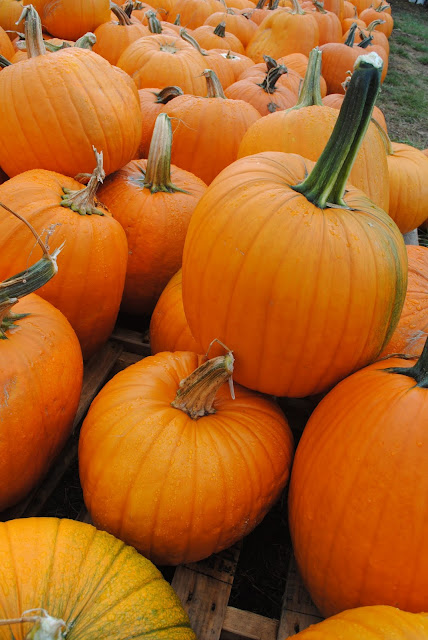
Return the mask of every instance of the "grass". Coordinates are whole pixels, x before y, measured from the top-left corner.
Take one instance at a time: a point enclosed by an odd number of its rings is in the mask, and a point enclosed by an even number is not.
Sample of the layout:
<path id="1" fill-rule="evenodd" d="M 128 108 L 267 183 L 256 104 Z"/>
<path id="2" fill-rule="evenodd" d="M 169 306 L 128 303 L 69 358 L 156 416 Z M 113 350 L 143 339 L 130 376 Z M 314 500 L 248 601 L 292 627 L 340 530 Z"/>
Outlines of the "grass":
<path id="1" fill-rule="evenodd" d="M 388 72 L 380 94 L 377 103 L 384 113 L 387 123 L 390 136 L 392 140 L 409 144 L 422 149 L 428 148 L 428 7 L 412 4 L 405 0 L 392 0 L 392 9 L 394 20 L 394 30 L 390 40 L 391 47 Z"/>

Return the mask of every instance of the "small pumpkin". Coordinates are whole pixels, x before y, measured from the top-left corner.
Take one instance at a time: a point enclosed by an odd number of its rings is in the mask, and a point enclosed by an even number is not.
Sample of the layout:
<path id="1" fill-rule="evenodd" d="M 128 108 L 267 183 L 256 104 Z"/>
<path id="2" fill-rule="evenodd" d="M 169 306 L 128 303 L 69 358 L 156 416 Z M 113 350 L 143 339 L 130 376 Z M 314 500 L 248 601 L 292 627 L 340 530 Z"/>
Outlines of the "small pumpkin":
<path id="1" fill-rule="evenodd" d="M 226 12 L 219 12 L 209 15 L 204 23 L 206 25 L 215 26 L 221 22 L 225 22 L 226 27 L 226 31 L 234 34 L 240 41 L 245 48 L 253 36 L 257 28 L 256 24 L 241 14 L 236 12 L 232 9 L 227 9 Z"/>
<path id="2" fill-rule="evenodd" d="M 103 23 L 95 29 L 96 42 L 93 47 L 93 51 L 109 61 L 112 65 L 116 65 L 120 56 L 129 45 L 140 38 L 149 35 L 148 29 L 137 20 L 133 20 L 124 12 L 122 8 L 113 3 L 112 10 L 117 18 L 117 22 L 113 21 Z"/>
<path id="3" fill-rule="evenodd" d="M 273 401 L 236 386 L 233 401 L 226 383 L 232 376 L 234 360 L 232 353 L 211 359 L 188 352 L 164 352 L 146 358 L 116 375 L 96 397 L 83 424 L 79 445 L 79 469 L 86 505 L 96 526 L 118 535 L 156 563 L 173 564 L 197 561 L 231 545 L 246 535 L 258 524 L 280 495 L 287 481 L 293 450 L 293 439 L 285 417 Z"/>
<path id="4" fill-rule="evenodd" d="M 37 0 L 37 4 L 36 9 L 45 28 L 49 33 L 56 37 L 72 40 L 76 40 L 88 32 L 93 32 L 100 24 L 110 21 L 110 5 L 109 0 Z M 28 0 L 23 0 L 23 5 L 36 4 Z"/>
<path id="5" fill-rule="evenodd" d="M 244 47 L 240 40 L 233 34 L 226 31 L 226 22 L 221 22 L 214 27 L 205 24 L 195 29 L 194 30 L 192 35 L 201 47 L 208 49 L 219 49 L 232 50 L 239 54 L 244 54 Z"/>

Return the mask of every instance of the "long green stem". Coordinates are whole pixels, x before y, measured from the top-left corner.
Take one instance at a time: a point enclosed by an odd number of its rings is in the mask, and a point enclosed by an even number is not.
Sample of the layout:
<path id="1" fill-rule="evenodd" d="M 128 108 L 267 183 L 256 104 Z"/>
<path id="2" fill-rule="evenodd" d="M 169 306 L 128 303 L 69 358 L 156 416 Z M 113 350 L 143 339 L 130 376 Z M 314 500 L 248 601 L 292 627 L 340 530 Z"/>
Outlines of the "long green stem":
<path id="1" fill-rule="evenodd" d="M 323 106 L 321 95 L 320 84 L 320 79 L 322 55 L 322 51 L 316 46 L 310 53 L 309 60 L 304 80 L 297 104 L 289 110 L 296 110 L 304 107 L 315 106 Z"/>
<path id="2" fill-rule="evenodd" d="M 114 14 L 118 20 L 119 25 L 124 26 L 129 26 L 133 24 L 130 18 L 127 13 L 123 10 L 124 9 L 113 2 L 110 2 L 110 9 Z"/>
<path id="3" fill-rule="evenodd" d="M 385 370 L 390 373 L 399 374 L 414 378 L 418 386 L 424 388 L 428 388 L 428 337 L 427 339 L 422 352 L 416 364 L 412 367 L 394 367 Z"/>
<path id="4" fill-rule="evenodd" d="M 348 89 L 345 96 L 335 127 L 325 148 L 310 175 L 301 183 L 292 188 L 296 191 L 301 193 L 310 201 L 320 208 L 324 208 L 330 205 L 346 206 L 343 197 L 347 180 L 356 156 L 370 122 L 373 108 L 380 86 L 380 79 L 383 63 L 381 58 L 373 52 L 357 59 Z"/>

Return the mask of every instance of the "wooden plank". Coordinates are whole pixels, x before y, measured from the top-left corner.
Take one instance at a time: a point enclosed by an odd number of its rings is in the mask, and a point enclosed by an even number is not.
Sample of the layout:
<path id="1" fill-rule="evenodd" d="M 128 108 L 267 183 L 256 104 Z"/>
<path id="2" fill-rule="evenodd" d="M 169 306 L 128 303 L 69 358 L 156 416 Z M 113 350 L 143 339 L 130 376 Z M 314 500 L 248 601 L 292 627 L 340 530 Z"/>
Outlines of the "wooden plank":
<path id="1" fill-rule="evenodd" d="M 110 374 L 111 370 L 123 349 L 120 345 L 109 342 L 96 354 L 92 358 L 85 366 L 81 396 L 76 415 L 73 424 L 72 433 L 41 485 L 35 489 L 20 503 L 0 514 L 0 520 L 4 521 L 15 518 L 35 516 L 39 515 L 48 500 L 77 456 L 78 448 L 78 436 L 81 424 L 93 399 L 101 389 Z"/>
<path id="2" fill-rule="evenodd" d="M 251 612 L 245 611 L 228 606 L 227 608 L 220 640 L 276 640 L 279 625 L 279 621 L 275 619 L 271 619 Z"/>
<path id="3" fill-rule="evenodd" d="M 278 629 L 277 640 L 284 640 L 313 624 L 319 622 L 324 619 L 313 603 L 301 580 L 297 567 L 294 555 L 290 558 L 280 620 Z"/>
<path id="4" fill-rule="evenodd" d="M 116 327 L 112 334 L 111 339 L 120 343 L 126 351 L 145 356 L 151 355 L 148 332 L 144 332 L 144 333 L 118 327 Z"/>
<path id="5" fill-rule="evenodd" d="M 117 360 L 112 370 L 112 375 L 116 375 L 118 372 L 123 370 L 141 360 L 145 357 L 140 354 L 135 354 L 124 350 Z"/>
<path id="6" fill-rule="evenodd" d="M 179 597 L 190 618 L 191 624 L 198 640 L 219 640 L 223 625 L 233 581 L 240 552 L 241 544 L 239 543 L 200 562 L 184 565 L 177 567 L 172 581 L 172 585 Z"/>

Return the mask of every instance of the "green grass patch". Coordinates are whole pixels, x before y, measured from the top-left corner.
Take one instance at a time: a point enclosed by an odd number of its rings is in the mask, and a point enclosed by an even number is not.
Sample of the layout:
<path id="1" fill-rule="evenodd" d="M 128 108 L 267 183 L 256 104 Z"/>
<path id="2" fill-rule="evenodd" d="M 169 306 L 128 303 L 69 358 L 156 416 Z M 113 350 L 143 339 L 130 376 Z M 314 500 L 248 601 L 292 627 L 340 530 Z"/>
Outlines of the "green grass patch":
<path id="1" fill-rule="evenodd" d="M 424 55 L 426 56 L 422 56 L 418 57 L 418 61 L 422 64 L 424 65 L 428 65 L 428 55 Z"/>

